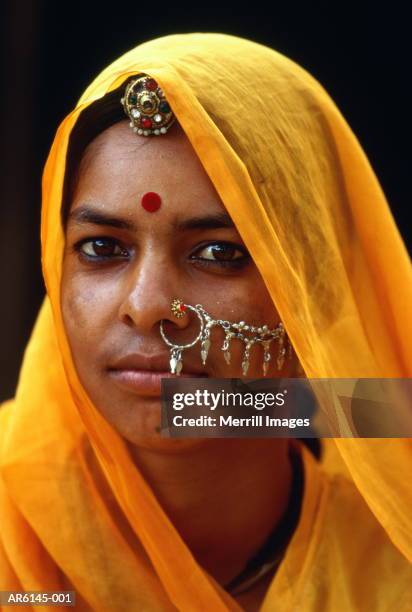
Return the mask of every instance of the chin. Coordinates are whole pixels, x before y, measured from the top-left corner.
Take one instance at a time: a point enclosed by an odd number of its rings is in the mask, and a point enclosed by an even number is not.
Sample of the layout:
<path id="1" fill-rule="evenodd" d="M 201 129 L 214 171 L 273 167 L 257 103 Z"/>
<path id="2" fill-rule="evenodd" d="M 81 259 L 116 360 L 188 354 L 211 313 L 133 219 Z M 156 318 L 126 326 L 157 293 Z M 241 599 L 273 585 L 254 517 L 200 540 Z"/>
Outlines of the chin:
<path id="1" fill-rule="evenodd" d="M 201 446 L 208 442 L 207 438 L 199 438 L 177 439 L 163 436 L 161 432 L 161 403 L 160 398 L 138 398 L 134 397 L 133 402 L 122 400 L 122 410 L 115 413 L 107 414 L 107 411 L 102 411 L 103 416 L 116 430 L 125 441 L 129 448 L 145 449 L 172 454 L 178 454 L 189 449 Z M 120 402 L 117 401 L 113 404 L 118 406 Z"/>
<path id="2" fill-rule="evenodd" d="M 122 436 L 124 438 L 134 444 L 139 439 L 143 437 L 148 437 L 156 439 L 160 437 L 161 413 L 161 401 L 159 397 L 136 397 L 123 399 L 114 404 L 122 407 L 114 413 L 110 410 L 110 415 L 106 414 L 105 417 Z"/>
<path id="3" fill-rule="evenodd" d="M 201 438 L 175 439 L 163 437 L 158 432 L 156 435 L 138 436 L 132 440 L 126 440 L 126 443 L 132 451 L 140 449 L 156 452 L 160 454 L 173 455 L 186 454 L 188 451 L 195 450 L 206 445 L 210 445 L 212 441 L 210 438 Z"/>

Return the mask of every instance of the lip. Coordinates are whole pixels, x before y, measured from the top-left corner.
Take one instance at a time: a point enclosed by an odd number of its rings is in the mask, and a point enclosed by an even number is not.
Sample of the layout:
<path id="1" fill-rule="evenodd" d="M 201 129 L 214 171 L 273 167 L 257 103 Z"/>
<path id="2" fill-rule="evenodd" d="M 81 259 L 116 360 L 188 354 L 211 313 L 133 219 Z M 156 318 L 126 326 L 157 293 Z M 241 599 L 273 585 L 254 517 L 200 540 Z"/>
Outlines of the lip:
<path id="1" fill-rule="evenodd" d="M 117 385 L 124 390 L 131 391 L 139 395 L 151 397 L 160 397 L 161 393 L 161 378 L 174 378 L 176 377 L 169 372 L 154 372 L 138 370 L 109 370 L 109 375 Z M 181 373 L 180 378 L 195 377 L 199 377 L 202 375 L 196 374 Z"/>
<path id="2" fill-rule="evenodd" d="M 123 390 L 130 391 L 138 395 L 153 397 L 160 397 L 161 393 L 161 382 L 162 378 L 176 378 L 168 369 L 169 363 L 169 356 L 163 354 L 150 356 L 134 353 L 122 357 L 107 369 L 108 374 L 115 384 Z M 198 368 L 191 367 L 185 365 L 184 370 L 179 378 L 192 377 L 207 377 L 206 373 Z"/>

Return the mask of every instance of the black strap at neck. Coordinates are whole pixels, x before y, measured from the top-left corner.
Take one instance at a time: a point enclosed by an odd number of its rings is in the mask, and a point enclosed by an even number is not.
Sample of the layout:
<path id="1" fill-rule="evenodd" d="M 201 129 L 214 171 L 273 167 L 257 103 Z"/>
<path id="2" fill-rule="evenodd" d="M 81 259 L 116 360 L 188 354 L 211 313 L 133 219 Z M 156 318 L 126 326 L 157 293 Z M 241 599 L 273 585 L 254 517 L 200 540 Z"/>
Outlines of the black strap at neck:
<path id="1" fill-rule="evenodd" d="M 304 485 L 304 476 L 302 462 L 300 453 L 291 450 L 290 455 L 290 459 L 292 467 L 292 482 L 291 491 L 287 508 L 282 518 L 271 533 L 259 551 L 247 563 L 244 569 L 238 576 L 231 580 L 229 584 L 225 585 L 225 589 L 233 595 L 238 595 L 248 590 L 253 586 L 271 570 L 275 572 L 283 558 L 290 540 L 294 532 L 298 522 L 300 514 L 302 502 Z"/>

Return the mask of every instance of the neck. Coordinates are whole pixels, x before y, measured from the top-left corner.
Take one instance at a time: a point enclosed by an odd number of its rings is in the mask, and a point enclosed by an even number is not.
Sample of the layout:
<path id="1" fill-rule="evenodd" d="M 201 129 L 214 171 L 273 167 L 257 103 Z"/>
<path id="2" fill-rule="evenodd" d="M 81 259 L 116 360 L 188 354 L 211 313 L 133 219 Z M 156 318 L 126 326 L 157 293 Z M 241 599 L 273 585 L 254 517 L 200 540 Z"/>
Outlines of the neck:
<path id="1" fill-rule="evenodd" d="M 281 439 L 213 439 L 187 446 L 180 446 L 178 440 L 168 441 L 165 451 L 129 446 L 133 459 L 157 497 L 163 508 L 198 562 L 206 570 L 220 583 L 225 584 L 242 571 L 246 563 L 260 548 L 281 519 L 287 506 L 291 487 L 291 467 L 288 454 L 288 441 Z"/>

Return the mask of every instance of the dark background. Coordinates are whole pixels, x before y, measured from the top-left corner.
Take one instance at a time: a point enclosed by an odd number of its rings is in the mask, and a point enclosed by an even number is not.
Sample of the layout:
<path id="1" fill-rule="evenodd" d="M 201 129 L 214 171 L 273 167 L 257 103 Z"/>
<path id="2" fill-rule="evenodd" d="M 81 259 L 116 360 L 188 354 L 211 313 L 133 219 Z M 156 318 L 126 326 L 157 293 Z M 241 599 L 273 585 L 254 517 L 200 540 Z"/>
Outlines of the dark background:
<path id="1" fill-rule="evenodd" d="M 13 395 L 24 349 L 43 295 L 40 265 L 39 227 L 41 171 L 56 129 L 62 118 L 69 112 L 84 89 L 100 70 L 121 54 L 143 41 L 166 34 L 195 31 L 219 31 L 249 38 L 277 49 L 302 65 L 322 83 L 338 105 L 362 144 L 382 185 L 404 238 L 408 244 L 407 187 L 410 172 L 407 134 L 412 101 L 407 97 L 410 66 L 408 19 L 396 3 L 366 6 L 360 4 L 352 10 L 342 3 L 320 5 L 272 2 L 270 10 L 260 3 L 250 3 L 248 11 L 238 2 L 231 5 L 193 2 L 190 7 L 177 3 L 105 3 L 7 0 L 1 4 L 3 93 L 1 103 L 2 162 L 0 220 L 0 400 Z"/>

